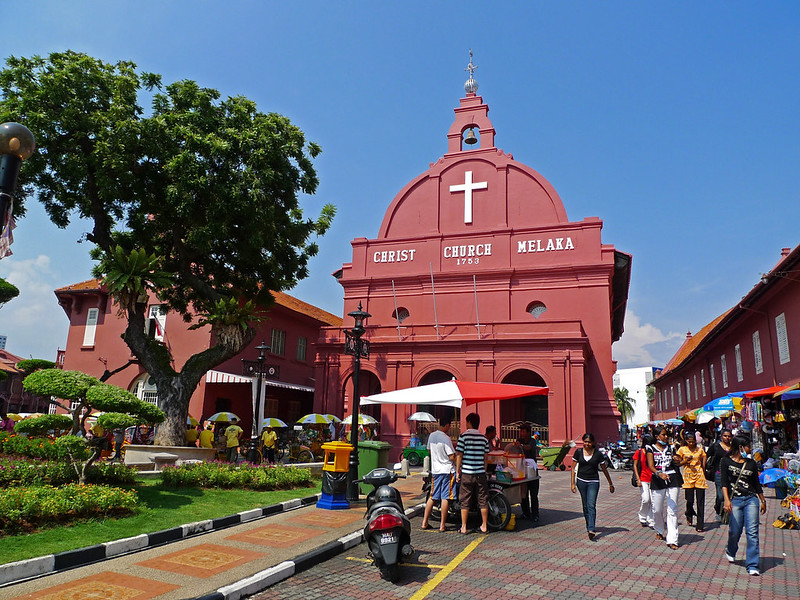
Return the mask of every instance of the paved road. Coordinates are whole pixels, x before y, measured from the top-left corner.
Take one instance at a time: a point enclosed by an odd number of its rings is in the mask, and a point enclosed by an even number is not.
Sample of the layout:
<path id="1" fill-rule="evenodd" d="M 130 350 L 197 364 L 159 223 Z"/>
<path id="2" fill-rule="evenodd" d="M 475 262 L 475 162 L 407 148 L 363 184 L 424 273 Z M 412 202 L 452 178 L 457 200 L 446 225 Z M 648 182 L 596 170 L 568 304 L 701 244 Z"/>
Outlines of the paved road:
<path id="1" fill-rule="evenodd" d="M 794 600 L 800 596 L 800 531 L 777 530 L 770 524 L 783 511 L 771 490 L 767 490 L 768 512 L 761 520 L 762 577 L 749 577 L 744 567 L 744 538 L 735 564 L 729 564 L 722 554 L 728 531 L 712 519 L 702 535 L 684 523 L 680 528 L 680 548 L 675 552 L 656 540 L 653 531 L 638 525 L 638 491 L 629 484 L 630 472 L 613 473 L 617 492 L 612 496 L 603 485 L 598 502 L 598 539 L 588 541 L 578 496 L 569 491 L 569 472 L 544 472 L 541 487 L 542 520 L 537 524 L 518 521 L 517 531 L 463 536 L 455 532 L 419 531 L 421 519 L 414 519 L 413 543 L 418 552 L 412 566 L 404 566 L 397 586 L 381 580 L 377 569 L 368 562 L 364 543 L 345 553 L 251 597 L 255 600 L 282 600 L 391 599 L 480 600 L 512 598 L 583 599 L 701 599 Z M 713 490 L 707 499 L 707 515 L 712 514 Z"/>

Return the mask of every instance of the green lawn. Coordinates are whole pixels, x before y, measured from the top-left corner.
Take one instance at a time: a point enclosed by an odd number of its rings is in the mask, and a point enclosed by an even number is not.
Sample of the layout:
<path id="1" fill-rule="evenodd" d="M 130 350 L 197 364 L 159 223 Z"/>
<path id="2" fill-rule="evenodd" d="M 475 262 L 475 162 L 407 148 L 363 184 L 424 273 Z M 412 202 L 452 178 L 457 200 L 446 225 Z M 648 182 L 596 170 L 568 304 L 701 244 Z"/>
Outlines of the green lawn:
<path id="1" fill-rule="evenodd" d="M 200 489 L 192 488 L 170 489 L 163 488 L 158 481 L 141 480 L 135 487 L 138 493 L 141 507 L 137 513 L 127 518 L 82 521 L 71 526 L 61 526 L 27 534 L 0 537 L 0 564 L 51 554 L 170 528 L 197 521 L 221 517 L 247 510 L 314 494 L 320 492 L 319 483 L 315 487 L 266 492 L 242 490 Z"/>

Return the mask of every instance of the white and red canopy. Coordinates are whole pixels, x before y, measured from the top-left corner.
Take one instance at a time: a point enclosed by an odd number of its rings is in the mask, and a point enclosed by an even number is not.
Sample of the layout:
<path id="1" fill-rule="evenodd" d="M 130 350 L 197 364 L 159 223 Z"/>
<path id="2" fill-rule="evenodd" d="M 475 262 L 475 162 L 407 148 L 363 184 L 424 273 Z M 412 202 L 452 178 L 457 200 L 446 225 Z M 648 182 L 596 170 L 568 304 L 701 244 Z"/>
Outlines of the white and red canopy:
<path id="1" fill-rule="evenodd" d="M 478 402 L 499 400 L 538 395 L 547 395 L 550 390 L 546 387 L 538 387 L 519 385 L 461 381 L 455 379 L 446 382 L 393 391 L 362 397 L 360 401 L 361 405 L 374 404 L 426 404 L 448 406 L 459 408 L 463 405 L 470 405 Z"/>

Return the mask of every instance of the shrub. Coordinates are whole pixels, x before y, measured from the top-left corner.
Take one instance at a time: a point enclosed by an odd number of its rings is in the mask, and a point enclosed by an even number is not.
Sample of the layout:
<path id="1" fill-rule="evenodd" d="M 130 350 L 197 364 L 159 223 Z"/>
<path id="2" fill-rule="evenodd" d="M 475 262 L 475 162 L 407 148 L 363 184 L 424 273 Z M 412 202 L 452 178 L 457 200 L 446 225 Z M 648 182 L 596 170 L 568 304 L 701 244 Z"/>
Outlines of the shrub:
<path id="1" fill-rule="evenodd" d="M 163 485 L 172 487 L 244 488 L 258 490 L 290 489 L 294 487 L 308 487 L 314 480 L 309 470 L 290 466 L 279 466 L 275 467 L 245 464 L 237 465 L 221 462 L 202 462 L 204 463 L 186 464 L 176 467 L 168 466 L 163 469 L 161 477 Z"/>
<path id="2" fill-rule="evenodd" d="M 21 459 L 8 460 L 0 458 L 0 487 L 17 486 L 40 485 L 47 484 L 57 486 L 78 481 L 78 473 L 71 464 L 61 461 L 29 461 Z M 88 482 L 121 485 L 135 483 L 136 469 L 122 465 L 106 463 L 100 463 L 91 466 L 87 471 Z"/>
<path id="3" fill-rule="evenodd" d="M 39 522 L 65 522 L 79 518 L 122 515 L 130 513 L 137 507 L 137 496 L 135 491 L 126 490 L 100 485 L 67 484 L 59 487 L 48 486 L 14 487 L 0 490 L 0 531 L 7 533 L 19 530 L 31 529 Z"/>

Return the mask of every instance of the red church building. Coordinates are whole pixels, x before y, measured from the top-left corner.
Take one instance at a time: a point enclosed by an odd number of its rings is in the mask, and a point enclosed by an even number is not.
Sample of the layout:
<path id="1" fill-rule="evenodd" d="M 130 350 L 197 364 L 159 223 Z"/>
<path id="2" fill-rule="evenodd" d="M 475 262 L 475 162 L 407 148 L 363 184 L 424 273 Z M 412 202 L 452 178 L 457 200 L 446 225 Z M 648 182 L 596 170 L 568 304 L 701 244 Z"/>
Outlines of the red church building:
<path id="1" fill-rule="evenodd" d="M 361 305 L 372 316 L 364 323 L 371 356 L 361 361 L 359 392 L 361 396 L 453 379 L 549 387 L 549 395 L 478 405 L 483 426 L 527 420 L 549 428 L 549 443 L 557 444 L 591 431 L 601 440 L 619 435 L 612 383 L 615 367 L 610 346 L 622 335 L 630 278 L 631 256 L 601 241 L 602 222 L 597 216 L 570 222 L 560 196 L 544 177 L 495 146 L 495 131 L 471 73 L 447 136 L 447 153 L 402 189 L 388 207 L 376 239 L 354 238 L 352 260 L 335 273 L 344 290 L 344 315 Z M 342 328 L 324 328 L 317 347 L 315 411 L 348 415 L 351 411 L 353 360 L 343 354 L 344 334 Z M 399 448 L 409 439 L 408 415 L 426 406 L 366 406 L 363 411 L 380 417 L 382 438 Z"/>

